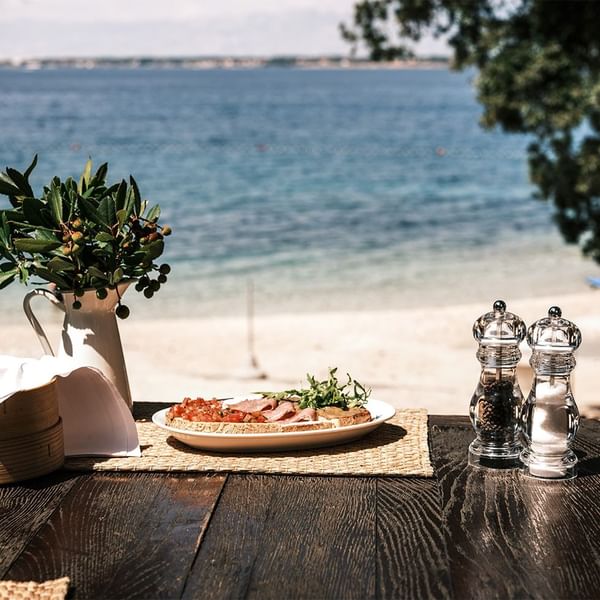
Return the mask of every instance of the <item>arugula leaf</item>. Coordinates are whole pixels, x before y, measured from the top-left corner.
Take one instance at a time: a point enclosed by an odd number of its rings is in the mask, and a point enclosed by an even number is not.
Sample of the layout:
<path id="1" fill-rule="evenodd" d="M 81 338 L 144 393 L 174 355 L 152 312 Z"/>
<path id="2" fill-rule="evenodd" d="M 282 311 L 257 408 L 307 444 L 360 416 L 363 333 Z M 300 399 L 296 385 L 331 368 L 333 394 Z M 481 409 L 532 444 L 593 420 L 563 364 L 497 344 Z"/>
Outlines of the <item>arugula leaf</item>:
<path id="1" fill-rule="evenodd" d="M 347 374 L 348 379 L 346 383 L 340 383 L 336 375 L 338 368 L 329 368 L 329 379 L 318 381 L 314 376 L 307 374 L 309 387 L 298 390 L 293 389 L 275 393 L 269 392 L 257 392 L 264 396 L 280 400 L 296 396 L 299 400 L 299 407 L 316 409 L 331 406 L 336 406 L 344 409 L 361 407 L 365 405 L 370 395 L 371 391 Z"/>

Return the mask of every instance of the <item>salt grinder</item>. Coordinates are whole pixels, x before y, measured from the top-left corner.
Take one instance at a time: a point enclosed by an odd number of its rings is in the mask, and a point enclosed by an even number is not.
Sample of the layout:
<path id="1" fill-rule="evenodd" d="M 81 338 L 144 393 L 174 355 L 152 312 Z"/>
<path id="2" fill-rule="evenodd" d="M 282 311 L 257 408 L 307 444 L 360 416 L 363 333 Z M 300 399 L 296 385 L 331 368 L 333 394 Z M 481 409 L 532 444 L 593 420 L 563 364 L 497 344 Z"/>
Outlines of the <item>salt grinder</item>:
<path id="1" fill-rule="evenodd" d="M 563 318 L 560 307 L 553 306 L 549 309 L 548 316 L 537 321 L 529 327 L 527 334 L 527 342 L 532 350 L 531 365 L 535 372 L 535 376 L 530 393 L 523 407 L 521 417 L 522 427 L 523 449 L 521 453 L 522 473 L 527 476 L 549 479 L 570 479 L 576 476 L 577 457 L 571 449 L 578 427 L 579 413 L 571 391 L 570 375 L 576 363 L 573 353 L 581 344 L 581 333 L 575 324 Z"/>
<path id="2" fill-rule="evenodd" d="M 473 325 L 473 334 L 479 345 L 477 357 L 481 365 L 481 372 L 479 381 L 470 403 L 470 416 L 477 437 L 469 446 L 469 465 L 502 468 L 517 467 L 520 450 L 519 437 L 519 416 L 523 398 L 516 376 L 516 368 L 521 356 L 519 345 L 524 339 L 526 331 L 525 324 L 518 316 L 506 311 L 505 301 L 497 300 L 493 305 L 493 310 L 481 316 Z"/>

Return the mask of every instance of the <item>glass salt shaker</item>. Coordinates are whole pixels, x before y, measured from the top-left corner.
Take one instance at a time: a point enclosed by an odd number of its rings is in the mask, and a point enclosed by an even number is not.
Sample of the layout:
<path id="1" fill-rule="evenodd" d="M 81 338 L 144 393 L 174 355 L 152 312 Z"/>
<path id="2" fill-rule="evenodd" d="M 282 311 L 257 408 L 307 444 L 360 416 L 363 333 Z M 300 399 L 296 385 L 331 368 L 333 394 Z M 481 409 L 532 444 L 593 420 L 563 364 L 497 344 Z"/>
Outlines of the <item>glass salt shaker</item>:
<path id="1" fill-rule="evenodd" d="M 570 375 L 576 363 L 573 353 L 581 344 L 581 333 L 575 324 L 563 318 L 560 307 L 553 306 L 549 309 L 548 316 L 537 321 L 527 330 L 527 341 L 532 350 L 531 365 L 535 372 L 535 376 L 530 393 L 523 407 L 521 416 L 523 447 L 521 454 L 522 473 L 527 476 L 549 479 L 570 479 L 576 476 L 577 457 L 570 447 L 578 430 L 579 413 L 570 387 Z"/>
<path id="2" fill-rule="evenodd" d="M 523 398 L 516 375 L 516 368 L 521 356 L 519 345 L 524 339 L 526 331 L 524 322 L 516 315 L 506 311 L 506 303 L 498 299 L 493 305 L 493 310 L 481 316 L 473 325 L 473 334 L 479 345 L 477 357 L 481 365 L 481 372 L 479 381 L 470 403 L 470 417 L 477 437 L 469 446 L 469 465 L 502 468 L 517 468 L 520 450 L 519 437 L 519 416 Z"/>

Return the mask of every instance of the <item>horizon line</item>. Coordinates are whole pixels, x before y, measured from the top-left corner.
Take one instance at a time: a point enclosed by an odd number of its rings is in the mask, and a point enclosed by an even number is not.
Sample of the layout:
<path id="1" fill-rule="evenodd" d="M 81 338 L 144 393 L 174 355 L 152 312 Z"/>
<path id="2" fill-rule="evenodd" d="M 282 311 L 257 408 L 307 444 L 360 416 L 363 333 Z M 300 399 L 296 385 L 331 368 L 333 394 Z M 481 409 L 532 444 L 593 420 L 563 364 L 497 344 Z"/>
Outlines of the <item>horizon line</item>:
<path id="1" fill-rule="evenodd" d="M 28 61 L 36 60 L 40 61 L 97 60 L 153 60 L 157 61 L 176 60 L 347 60 L 355 62 L 378 62 L 385 63 L 419 61 L 449 61 L 451 57 L 443 54 L 416 55 L 408 57 L 377 61 L 365 56 L 354 56 L 333 53 L 315 54 L 280 53 L 274 54 L 186 54 L 158 55 L 146 53 L 131 54 L 59 55 L 6 56 L 0 56 L 0 61 Z"/>

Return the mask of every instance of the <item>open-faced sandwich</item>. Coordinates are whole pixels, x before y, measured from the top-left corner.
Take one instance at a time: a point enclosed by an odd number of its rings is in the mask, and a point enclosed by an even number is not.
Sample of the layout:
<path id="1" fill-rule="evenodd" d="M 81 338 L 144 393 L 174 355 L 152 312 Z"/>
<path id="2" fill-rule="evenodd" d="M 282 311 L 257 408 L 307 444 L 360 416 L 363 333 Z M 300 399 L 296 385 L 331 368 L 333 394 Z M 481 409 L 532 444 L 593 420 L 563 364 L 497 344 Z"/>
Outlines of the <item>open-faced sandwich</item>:
<path id="1" fill-rule="evenodd" d="M 170 408 L 165 419 L 167 425 L 179 429 L 185 429 L 203 432 L 234 433 L 274 433 L 328 429 L 368 422 L 372 420 L 371 414 L 365 407 L 371 390 L 367 389 L 349 376 L 346 383 L 340 383 L 336 376 L 337 369 L 330 369 L 328 380 L 318 381 L 311 375 L 307 375 L 309 387 L 298 390 L 288 390 L 281 392 L 260 392 L 255 397 L 235 402 L 214 399 L 210 400 L 185 398 L 183 402 Z"/>

